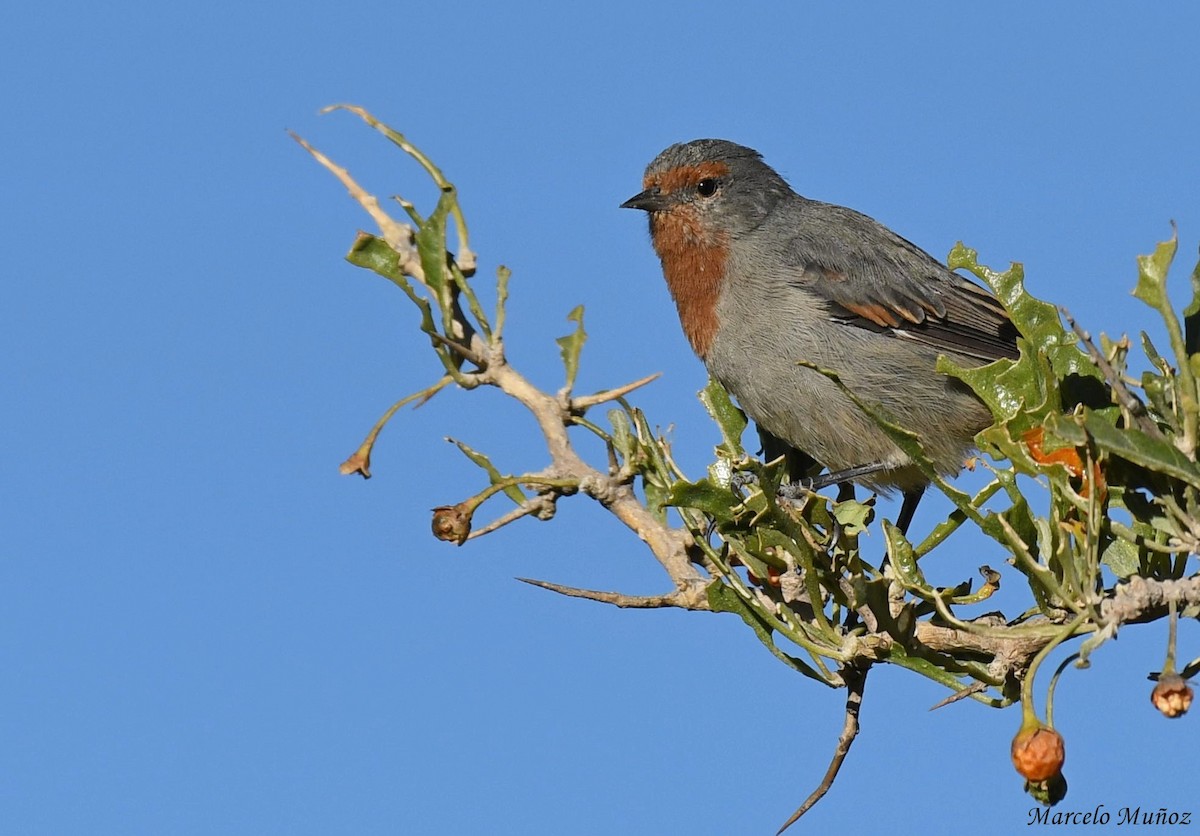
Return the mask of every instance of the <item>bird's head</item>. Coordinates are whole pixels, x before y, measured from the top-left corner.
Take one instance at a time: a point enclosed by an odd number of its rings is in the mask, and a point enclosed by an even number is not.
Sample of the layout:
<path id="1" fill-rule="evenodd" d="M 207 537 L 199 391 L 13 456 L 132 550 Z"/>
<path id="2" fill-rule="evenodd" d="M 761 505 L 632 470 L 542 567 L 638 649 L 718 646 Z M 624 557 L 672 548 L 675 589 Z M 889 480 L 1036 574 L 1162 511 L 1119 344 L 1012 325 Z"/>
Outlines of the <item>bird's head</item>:
<path id="1" fill-rule="evenodd" d="M 757 151 L 726 140 L 700 139 L 670 146 L 659 154 L 647 167 L 643 181 L 643 191 L 621 204 L 622 208 L 640 209 L 649 213 L 651 232 L 657 241 L 660 234 L 710 246 L 756 229 L 767 217 L 772 207 L 790 190 L 781 177 L 764 162 Z"/>

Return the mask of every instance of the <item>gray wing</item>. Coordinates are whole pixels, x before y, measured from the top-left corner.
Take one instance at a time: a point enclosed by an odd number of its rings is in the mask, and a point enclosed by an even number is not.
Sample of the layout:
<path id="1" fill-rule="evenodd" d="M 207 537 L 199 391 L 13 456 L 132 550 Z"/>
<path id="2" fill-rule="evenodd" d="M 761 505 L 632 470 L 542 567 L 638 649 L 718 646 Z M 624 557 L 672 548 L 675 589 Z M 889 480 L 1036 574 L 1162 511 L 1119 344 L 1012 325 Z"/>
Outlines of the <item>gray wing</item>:
<path id="1" fill-rule="evenodd" d="M 801 286 L 826 301 L 831 319 L 851 327 L 865 328 L 986 362 L 1017 357 L 1016 330 L 1002 306 L 988 290 L 951 271 L 926 252 L 865 215 L 843 207 L 806 200 L 802 221 L 796 224 L 796 236 L 788 243 L 789 282 Z"/>

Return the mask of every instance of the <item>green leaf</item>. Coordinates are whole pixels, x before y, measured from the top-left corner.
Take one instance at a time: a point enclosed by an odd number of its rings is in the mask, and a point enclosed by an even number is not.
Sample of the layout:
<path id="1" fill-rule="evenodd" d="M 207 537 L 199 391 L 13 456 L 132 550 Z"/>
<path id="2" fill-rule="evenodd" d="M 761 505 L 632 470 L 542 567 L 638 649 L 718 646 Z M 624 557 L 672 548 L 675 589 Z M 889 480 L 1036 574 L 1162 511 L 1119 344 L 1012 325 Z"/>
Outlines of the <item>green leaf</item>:
<path id="1" fill-rule="evenodd" d="M 867 528 L 874 515 L 874 509 L 873 505 L 851 500 L 832 503 L 832 515 L 842 527 L 846 535 L 853 536 L 863 533 Z"/>
<path id="2" fill-rule="evenodd" d="M 1144 330 L 1139 333 L 1143 350 L 1151 364 L 1155 369 L 1161 371 L 1166 368 L 1165 362 L 1151 340 L 1149 336 Z"/>
<path id="3" fill-rule="evenodd" d="M 1138 280 L 1132 295 L 1156 309 L 1169 308 L 1170 302 L 1166 293 L 1167 275 L 1177 249 L 1177 236 L 1173 233 L 1171 239 L 1157 244 L 1154 252 L 1149 255 L 1138 255 L 1137 260 L 1139 271 Z"/>
<path id="4" fill-rule="evenodd" d="M 1154 415 L 1169 426 L 1171 432 L 1175 434 L 1181 434 L 1182 430 L 1177 420 L 1178 417 L 1174 409 L 1175 389 L 1172 378 L 1150 372 L 1144 372 L 1141 381 L 1145 396 Z"/>
<path id="5" fill-rule="evenodd" d="M 567 319 L 576 323 L 577 327 L 573 333 L 556 339 L 556 343 L 560 347 L 561 355 L 566 374 L 566 387 L 569 392 L 574 386 L 579 363 L 580 354 L 587 337 L 583 322 L 584 307 L 580 305 L 575 308 L 567 315 Z"/>
<path id="6" fill-rule="evenodd" d="M 1064 327 L 1056 307 L 1026 292 L 1022 266 L 1014 263 L 1007 272 L 999 273 L 979 264 L 976 252 L 959 243 L 951 252 L 948 262 L 952 269 L 967 269 L 989 285 L 1005 307 L 1020 335 L 1021 358 L 1017 362 L 1001 360 L 979 368 L 963 368 L 943 358 L 939 363 L 938 369 L 967 382 L 999 419 L 1016 420 L 1013 431 L 1022 431 L 1034 425 L 1049 411 L 1063 411 L 1080 402 L 1096 405 L 1108 402 L 1102 374 L 1078 346 L 1076 336 Z M 1013 451 L 1001 445 L 1006 456 Z"/>
<path id="7" fill-rule="evenodd" d="M 1027 293 L 1024 286 L 1023 265 L 1013 262 L 1008 270 L 1001 273 L 979 264 L 977 251 L 958 242 L 948 256 L 947 263 L 951 270 L 966 269 L 985 282 L 993 291 L 1009 313 L 1020 334 L 1034 346 L 1047 350 L 1065 343 L 1074 343 L 1073 336 L 1069 337 L 1062 325 L 1058 311 L 1054 306 Z"/>
<path id="8" fill-rule="evenodd" d="M 762 556 L 749 549 L 746 544 L 737 540 L 728 540 L 729 545 L 732 552 L 753 577 L 761 581 L 768 578 L 770 565 Z M 782 567 L 776 566 L 777 571 Z"/>
<path id="9" fill-rule="evenodd" d="M 505 479 L 486 455 L 475 450 L 464 443 L 453 438 L 446 439 L 458 447 L 471 461 L 482 469 L 488 474 L 491 484 L 497 484 Z M 509 484 L 501 490 L 518 505 L 524 504 L 528 499 L 517 485 Z"/>
<path id="10" fill-rule="evenodd" d="M 629 417 L 623 409 L 613 408 L 606 413 L 613 430 L 612 434 L 613 446 L 616 452 L 626 461 L 632 460 L 635 456 L 638 443 L 633 434 L 632 428 Z"/>
<path id="11" fill-rule="evenodd" d="M 1125 540 L 1117 538 L 1109 542 L 1103 551 L 1101 558 L 1101 562 L 1112 570 L 1118 577 L 1127 578 L 1140 572 L 1141 563 L 1138 548 L 1133 544 Z"/>
<path id="12" fill-rule="evenodd" d="M 672 472 L 671 467 L 667 461 L 662 443 L 651 429 L 644 414 L 639 408 L 633 407 L 630 411 L 637 437 L 639 451 L 648 457 L 650 464 L 650 469 L 659 474 L 668 474 Z"/>
<path id="13" fill-rule="evenodd" d="M 667 517 L 666 509 L 668 504 L 669 496 L 669 490 L 648 476 L 643 475 L 642 483 L 648 509 L 661 523 L 666 523 Z"/>
<path id="14" fill-rule="evenodd" d="M 699 397 L 709 414 L 717 424 L 724 440 L 720 448 L 731 458 L 738 458 L 744 455 L 741 439 L 748 422 L 743 412 L 734 405 L 728 393 L 714 378 L 710 378 L 705 388 L 699 393 Z"/>
<path id="15" fill-rule="evenodd" d="M 1135 464 L 1180 480 L 1194 487 L 1200 488 L 1200 469 L 1171 443 L 1153 438 L 1134 428 L 1116 428 L 1107 417 L 1085 409 L 1083 416 L 1083 426 L 1101 449 Z"/>
<path id="16" fill-rule="evenodd" d="M 900 530 L 889 521 L 884 520 L 883 527 L 888 556 L 898 579 L 906 589 L 917 592 L 923 596 L 934 593 L 929 587 L 919 567 L 911 544 Z"/>
<path id="17" fill-rule="evenodd" d="M 444 319 L 449 320 L 451 314 L 449 301 L 447 274 L 446 218 L 456 200 L 452 189 L 443 188 L 434 211 L 418 229 L 415 237 L 425 281 L 434 293 L 443 308 Z"/>
<path id="18" fill-rule="evenodd" d="M 436 331 L 430 303 L 417 292 L 399 267 L 399 256 L 391 246 L 381 238 L 370 234 L 360 232 L 346 257 L 347 261 L 357 266 L 369 269 L 388 279 L 402 289 L 408 297 L 419 309 L 422 321 L 421 328 L 426 333 L 432 333 Z"/>
<path id="19" fill-rule="evenodd" d="M 1039 537 L 1035 518 L 1026 499 L 1019 493 L 1010 507 L 996 515 L 988 514 L 989 523 L 996 517 L 1002 518 L 1015 533 L 1020 542 L 1024 544 L 1032 559 L 1038 561 L 1040 552 Z"/>
<path id="20" fill-rule="evenodd" d="M 798 565 L 803 566 L 811 565 L 812 561 L 811 549 L 787 536 L 786 534 L 767 525 L 755 525 L 747 532 L 734 532 L 722 529 L 723 533 L 732 546 L 736 542 L 740 543 L 759 560 L 780 572 L 789 568 L 788 555 L 792 555 Z M 764 573 L 756 571 L 756 575 L 764 577 Z"/>
<path id="21" fill-rule="evenodd" d="M 478 325 L 478 329 L 490 341 L 493 333 L 491 325 L 485 312 L 474 290 L 467 277 L 457 263 L 451 260 L 449 264 L 449 271 L 459 295 L 459 299 L 466 298 L 468 309 Z"/>
<path id="22" fill-rule="evenodd" d="M 720 522 L 731 522 L 734 516 L 732 508 L 741 502 L 739 497 L 726 487 L 720 487 L 707 480 L 696 482 L 677 481 L 670 487 L 667 504 L 676 507 L 690 508 L 701 512 Z"/>
<path id="23" fill-rule="evenodd" d="M 1054 375 L 1046 355 L 1041 351 L 1024 355 L 1019 362 L 1003 360 L 979 367 L 963 366 L 944 356 L 938 358 L 936 367 L 938 371 L 956 378 L 966 383 L 991 411 L 996 421 L 1005 431 L 1005 435 L 989 438 L 1007 455 L 1013 454 L 1002 441 L 1039 424 L 1048 413 L 1062 411 L 1062 401 L 1053 385 Z"/>
<path id="24" fill-rule="evenodd" d="M 496 323 L 494 334 L 496 339 L 501 338 L 506 317 L 506 307 L 509 295 L 508 287 L 512 273 L 510 269 L 502 265 L 496 269 L 497 276 L 496 291 L 497 296 L 495 317 Z"/>
<path id="25" fill-rule="evenodd" d="M 899 645 L 910 645 L 914 637 L 917 623 L 914 605 L 910 602 L 904 602 L 893 617 L 891 594 L 892 583 L 889 579 L 880 577 L 868 581 L 861 574 L 852 579 L 855 600 L 874 614 L 880 630 L 891 635 Z"/>
<path id="26" fill-rule="evenodd" d="M 1163 319 L 1183 384 L 1179 390 L 1180 399 L 1186 408 L 1195 409 L 1194 379 L 1184 333 L 1166 290 L 1167 276 L 1177 248 L 1177 232 L 1173 226 L 1171 239 L 1158 244 L 1152 254 L 1138 256 L 1139 275 L 1133 295 L 1156 310 Z M 1185 436 L 1194 444 L 1195 415 L 1190 415 L 1185 422 Z M 1195 313 L 1188 315 L 1188 308 L 1184 315 L 1195 319 Z"/>
<path id="27" fill-rule="evenodd" d="M 922 675 L 956 692 L 964 690 L 971 683 L 960 679 L 953 674 L 929 661 L 916 656 L 909 656 L 901 643 L 895 642 L 890 645 L 888 652 L 888 661 Z M 998 708 L 1007 705 L 1008 701 L 988 696 L 983 693 L 970 693 L 970 697 L 987 705 Z"/>
<path id="28" fill-rule="evenodd" d="M 359 232 L 346 257 L 352 264 L 369 269 L 393 281 L 397 279 L 406 282 L 405 277 L 398 270 L 399 257 L 395 250 L 382 239 L 369 233 Z"/>

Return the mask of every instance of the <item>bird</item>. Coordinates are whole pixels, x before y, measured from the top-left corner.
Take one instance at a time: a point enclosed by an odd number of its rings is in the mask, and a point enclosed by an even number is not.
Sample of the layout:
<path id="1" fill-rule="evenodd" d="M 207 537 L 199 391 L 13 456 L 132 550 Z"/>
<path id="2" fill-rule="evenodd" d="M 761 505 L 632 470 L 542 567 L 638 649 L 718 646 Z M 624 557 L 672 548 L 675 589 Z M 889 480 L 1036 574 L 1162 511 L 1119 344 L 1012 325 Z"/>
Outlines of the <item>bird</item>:
<path id="1" fill-rule="evenodd" d="M 824 370 L 835 371 L 843 385 L 864 403 L 874 404 L 920 438 L 924 451 L 941 475 L 957 475 L 974 446 L 974 436 L 993 422 L 990 411 L 963 382 L 935 370 L 939 354 L 970 367 L 1018 357 L 1017 330 L 992 292 L 952 270 L 925 251 L 862 212 L 800 196 L 754 149 L 723 139 L 700 139 L 668 146 L 646 168 L 641 191 L 620 205 L 648 213 L 651 240 L 689 345 L 711 374 L 736 400 L 761 433 L 803 453 L 830 472 L 821 484 L 856 483 L 883 495 L 899 489 L 904 499 L 895 524 L 905 532 L 930 478 Z"/>

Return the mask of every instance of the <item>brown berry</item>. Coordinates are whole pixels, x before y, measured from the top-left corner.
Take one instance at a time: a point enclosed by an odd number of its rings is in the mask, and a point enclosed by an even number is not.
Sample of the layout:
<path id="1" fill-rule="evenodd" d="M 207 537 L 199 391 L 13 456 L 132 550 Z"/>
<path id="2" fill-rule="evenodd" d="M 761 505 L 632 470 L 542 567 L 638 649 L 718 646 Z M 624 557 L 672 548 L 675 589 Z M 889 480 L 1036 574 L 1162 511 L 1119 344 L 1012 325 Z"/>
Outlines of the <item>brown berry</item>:
<path id="1" fill-rule="evenodd" d="M 1178 674 L 1165 674 L 1160 677 L 1151 695 L 1151 700 L 1155 707 L 1165 716 L 1169 718 L 1176 718 L 1186 713 L 1190 707 L 1193 696 L 1193 691 L 1186 680 Z"/>
<path id="2" fill-rule="evenodd" d="M 1060 774 L 1065 758 L 1065 750 L 1062 736 L 1053 729 L 1041 726 L 1033 726 L 1022 729 L 1013 739 L 1011 749 L 1011 756 L 1015 769 L 1028 781 L 1034 783 L 1045 782 Z"/>
<path id="3" fill-rule="evenodd" d="M 432 530 L 434 536 L 441 540 L 451 542 L 460 545 L 467 539 L 471 530 L 471 512 L 461 503 L 454 506 L 440 506 L 433 509 Z"/>

